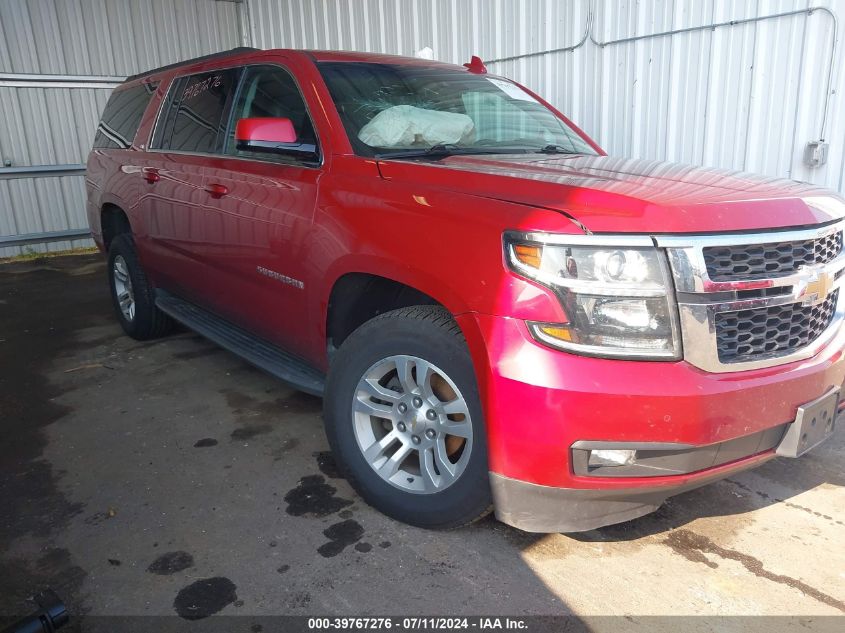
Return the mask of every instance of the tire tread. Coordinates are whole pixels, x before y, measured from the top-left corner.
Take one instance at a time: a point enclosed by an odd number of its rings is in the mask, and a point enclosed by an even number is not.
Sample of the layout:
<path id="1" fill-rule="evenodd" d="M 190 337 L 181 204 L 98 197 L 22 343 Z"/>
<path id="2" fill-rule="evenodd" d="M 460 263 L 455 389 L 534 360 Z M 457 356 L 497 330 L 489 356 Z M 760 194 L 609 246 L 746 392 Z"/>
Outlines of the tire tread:
<path id="1" fill-rule="evenodd" d="M 134 322 L 128 326 L 118 310 L 118 317 L 124 326 L 124 330 L 131 336 L 137 340 L 149 340 L 163 337 L 171 331 L 174 325 L 173 320 L 156 306 L 154 290 L 148 280 L 139 260 L 132 235 L 128 233 L 123 233 L 118 235 L 113 239 L 109 249 L 111 263 L 112 255 L 120 254 L 124 257 L 130 270 L 130 274 L 133 278 L 133 290 L 135 294 L 136 310 Z M 111 276 L 111 264 L 108 271 Z M 113 281 L 109 278 L 110 286 Z"/>

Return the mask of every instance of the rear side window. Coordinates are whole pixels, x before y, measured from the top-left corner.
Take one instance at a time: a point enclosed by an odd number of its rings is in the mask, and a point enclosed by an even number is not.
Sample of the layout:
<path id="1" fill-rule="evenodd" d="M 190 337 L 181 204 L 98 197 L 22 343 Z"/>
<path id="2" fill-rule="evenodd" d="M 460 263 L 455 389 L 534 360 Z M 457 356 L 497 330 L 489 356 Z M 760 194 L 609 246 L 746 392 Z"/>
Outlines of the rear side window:
<path id="1" fill-rule="evenodd" d="M 215 151 L 224 134 L 227 121 L 226 113 L 237 81 L 237 70 L 230 69 L 193 75 L 176 79 L 171 86 L 166 103 L 160 114 L 152 144 L 152 148 L 201 153 L 211 153 Z"/>
<path id="2" fill-rule="evenodd" d="M 144 113 L 157 87 L 158 83 L 145 83 L 140 85 L 124 89 L 115 90 L 110 97 L 102 115 L 95 137 L 93 148 L 115 148 L 122 149 L 129 148 L 132 144 Z"/>

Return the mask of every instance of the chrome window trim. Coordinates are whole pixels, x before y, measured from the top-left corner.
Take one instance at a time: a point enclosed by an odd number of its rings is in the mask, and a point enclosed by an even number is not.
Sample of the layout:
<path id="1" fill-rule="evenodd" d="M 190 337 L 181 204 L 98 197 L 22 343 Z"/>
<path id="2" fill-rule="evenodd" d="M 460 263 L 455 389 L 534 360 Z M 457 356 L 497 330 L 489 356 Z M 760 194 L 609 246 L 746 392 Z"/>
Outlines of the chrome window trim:
<path id="1" fill-rule="evenodd" d="M 159 126 L 163 122 L 164 112 L 164 108 L 171 105 L 170 99 L 171 93 L 174 89 L 174 85 L 182 76 L 174 76 L 169 79 L 165 90 L 156 112 L 156 117 L 150 130 L 146 143 L 141 147 L 147 151 L 153 151 L 152 144 Z M 163 80 L 159 82 L 159 88 L 162 87 Z"/>
<path id="2" fill-rule="evenodd" d="M 157 154 L 176 154 L 192 156 L 221 158 L 229 160 L 236 160 L 287 167 L 294 167 L 312 169 L 320 169 L 324 167 L 325 157 L 320 140 L 320 135 L 314 120 L 310 107 L 297 77 L 288 67 L 276 62 L 254 62 L 256 63 L 236 64 L 184 74 L 174 74 L 170 79 L 165 93 L 159 105 L 155 120 L 149 135 L 144 151 Z M 179 150 L 173 150 L 169 148 L 151 147 L 158 127 L 163 120 L 164 110 L 175 84 L 183 78 L 216 72 L 223 72 L 228 70 L 243 71 L 242 75 L 238 77 L 233 100 L 232 106 L 228 113 L 227 130 L 229 124 L 233 123 L 236 104 L 234 100 L 240 90 L 243 79 L 247 71 L 252 67 L 274 66 L 290 75 L 294 82 L 306 108 L 306 113 L 311 123 L 316 139 L 316 147 L 319 161 L 313 162 L 292 160 L 288 161 L 239 156 L 225 153 L 225 146 L 218 152 L 202 152 Z M 160 86 L 163 80 L 157 80 Z"/>
<path id="3" fill-rule="evenodd" d="M 263 160 L 249 157 L 241 157 L 223 154 L 195 152 L 179 150 L 153 149 L 146 152 L 152 154 L 171 154 L 212 158 L 226 160 L 232 160 L 269 165 L 282 168 L 289 167 L 303 169 L 321 169 L 324 165 L 322 153 L 320 162 L 311 163 L 303 161 L 290 161 L 292 162 Z"/>

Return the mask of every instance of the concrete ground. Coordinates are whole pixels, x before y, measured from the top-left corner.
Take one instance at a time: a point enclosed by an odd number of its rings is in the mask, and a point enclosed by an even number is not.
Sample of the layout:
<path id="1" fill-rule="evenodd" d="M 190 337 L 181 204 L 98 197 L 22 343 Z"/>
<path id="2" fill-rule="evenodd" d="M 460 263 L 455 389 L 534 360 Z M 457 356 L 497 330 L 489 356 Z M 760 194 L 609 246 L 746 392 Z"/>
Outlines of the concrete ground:
<path id="1" fill-rule="evenodd" d="M 445 533 L 428 532 L 394 522 L 365 505 L 336 473 L 321 426 L 321 401 L 292 390 L 188 331 L 142 344 L 124 336 L 112 315 L 101 258 L 89 255 L 0 265 L 0 615 L 29 612 L 28 598 L 39 588 L 52 587 L 80 614 L 191 614 L 195 605 L 224 614 L 555 614 L 644 616 L 665 614 L 842 615 L 845 611 L 845 432 L 801 460 L 775 460 L 756 470 L 675 498 L 653 515 L 618 526 L 575 535 L 530 535 L 488 519 L 472 527 Z"/>

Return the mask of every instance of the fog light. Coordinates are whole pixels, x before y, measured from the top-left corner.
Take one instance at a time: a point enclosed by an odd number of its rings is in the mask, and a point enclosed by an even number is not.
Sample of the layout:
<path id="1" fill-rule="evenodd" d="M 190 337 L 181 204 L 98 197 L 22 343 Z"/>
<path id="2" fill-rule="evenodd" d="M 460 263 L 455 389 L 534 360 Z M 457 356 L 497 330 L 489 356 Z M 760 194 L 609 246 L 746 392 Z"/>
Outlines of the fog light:
<path id="1" fill-rule="evenodd" d="M 634 463 L 636 458 L 636 450 L 591 450 L 588 465 L 591 467 L 628 465 Z"/>

